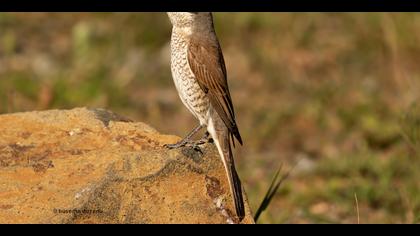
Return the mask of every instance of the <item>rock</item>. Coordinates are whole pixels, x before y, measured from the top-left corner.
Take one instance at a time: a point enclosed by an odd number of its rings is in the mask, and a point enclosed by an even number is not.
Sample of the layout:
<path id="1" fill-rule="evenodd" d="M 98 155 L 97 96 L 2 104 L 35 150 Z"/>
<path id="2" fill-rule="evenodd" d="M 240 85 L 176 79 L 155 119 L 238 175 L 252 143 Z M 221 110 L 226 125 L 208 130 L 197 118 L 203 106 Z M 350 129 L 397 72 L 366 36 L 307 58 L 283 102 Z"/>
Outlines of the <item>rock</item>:
<path id="1" fill-rule="evenodd" d="M 179 137 L 161 134 L 146 124 L 129 120 L 106 110 L 79 108 L 71 110 L 56 110 L 0 115 L 0 223 L 227 223 L 236 222 L 230 194 L 222 163 L 213 144 L 204 145 L 201 153 L 187 147 L 180 150 L 169 150 L 162 147 L 163 144 L 177 142 Z M 244 196 L 247 214 L 242 223 L 254 223 L 251 215 L 246 197 Z"/>

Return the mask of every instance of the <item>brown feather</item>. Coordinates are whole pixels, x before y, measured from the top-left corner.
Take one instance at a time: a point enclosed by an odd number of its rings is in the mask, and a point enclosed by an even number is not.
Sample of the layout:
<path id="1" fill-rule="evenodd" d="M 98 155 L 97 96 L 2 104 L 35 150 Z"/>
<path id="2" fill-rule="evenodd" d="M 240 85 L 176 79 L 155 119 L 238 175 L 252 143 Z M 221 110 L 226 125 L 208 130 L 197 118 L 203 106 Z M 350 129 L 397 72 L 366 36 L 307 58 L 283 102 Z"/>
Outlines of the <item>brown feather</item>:
<path id="1" fill-rule="evenodd" d="M 207 95 L 212 105 L 219 115 L 231 134 L 233 134 L 242 146 L 242 140 L 238 128 L 236 124 L 234 110 L 228 86 L 227 79 L 226 70 L 223 55 L 219 44 L 217 40 L 210 40 L 200 37 L 191 37 L 188 47 L 188 62 L 193 73 L 201 88 Z M 234 145 L 234 141 L 232 137 L 232 141 Z"/>

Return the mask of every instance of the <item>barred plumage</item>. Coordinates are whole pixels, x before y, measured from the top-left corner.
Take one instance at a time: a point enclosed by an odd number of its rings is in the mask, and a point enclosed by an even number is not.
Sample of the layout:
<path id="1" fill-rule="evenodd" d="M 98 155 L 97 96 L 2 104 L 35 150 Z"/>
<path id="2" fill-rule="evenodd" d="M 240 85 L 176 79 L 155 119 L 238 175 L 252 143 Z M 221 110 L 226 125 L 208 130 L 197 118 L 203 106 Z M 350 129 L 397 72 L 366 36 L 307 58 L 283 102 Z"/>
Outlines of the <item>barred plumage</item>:
<path id="1" fill-rule="evenodd" d="M 214 140 L 226 170 L 237 214 L 240 221 L 244 216 L 245 212 L 242 195 L 242 189 L 240 181 L 235 168 L 231 146 L 234 142 L 234 136 L 242 145 L 242 139 L 236 124 L 234 110 L 228 87 L 226 71 L 223 55 L 214 29 L 212 13 L 199 13 L 179 12 L 177 13 L 168 13 L 170 19 L 173 26 L 171 40 L 171 66 L 172 74 L 177 90 L 182 101 L 189 110 L 200 122 L 200 126 L 187 136 L 188 139 L 198 130 L 202 127 L 207 127 L 208 132 Z M 172 145 L 177 148 L 180 145 Z"/>

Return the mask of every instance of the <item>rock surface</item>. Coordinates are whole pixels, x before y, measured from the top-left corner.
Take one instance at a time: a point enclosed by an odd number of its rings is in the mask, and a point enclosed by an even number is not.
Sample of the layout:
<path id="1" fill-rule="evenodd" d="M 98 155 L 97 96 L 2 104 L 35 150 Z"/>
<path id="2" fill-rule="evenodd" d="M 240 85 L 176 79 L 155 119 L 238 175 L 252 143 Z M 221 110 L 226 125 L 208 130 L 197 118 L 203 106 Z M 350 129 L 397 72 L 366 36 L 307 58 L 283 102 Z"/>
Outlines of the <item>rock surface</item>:
<path id="1" fill-rule="evenodd" d="M 230 194 L 222 163 L 213 144 L 204 145 L 201 153 L 188 147 L 178 150 L 168 150 L 161 145 L 178 141 L 179 137 L 161 134 L 146 124 L 131 121 L 113 113 L 100 109 L 77 108 L 72 110 L 57 110 L 0 115 L 0 223 L 225 223 L 236 222 Z M 247 216 L 241 223 L 254 223 L 245 196 Z"/>

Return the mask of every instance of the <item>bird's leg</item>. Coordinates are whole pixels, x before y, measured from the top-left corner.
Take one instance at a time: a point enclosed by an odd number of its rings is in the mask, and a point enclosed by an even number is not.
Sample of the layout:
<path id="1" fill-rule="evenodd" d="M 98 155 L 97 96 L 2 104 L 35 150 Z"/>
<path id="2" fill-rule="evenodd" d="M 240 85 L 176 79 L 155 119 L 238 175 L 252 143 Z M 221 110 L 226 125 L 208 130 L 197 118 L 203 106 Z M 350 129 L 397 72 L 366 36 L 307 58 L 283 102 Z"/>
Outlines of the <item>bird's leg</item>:
<path id="1" fill-rule="evenodd" d="M 200 123 L 200 125 L 193 129 L 185 138 L 178 142 L 174 144 L 165 144 L 164 147 L 171 149 L 182 147 L 192 142 L 191 139 L 194 135 L 204 127 L 204 125 L 201 125 Z"/>
<path id="2" fill-rule="evenodd" d="M 210 143 L 214 141 L 213 140 L 210 136 L 209 132 L 206 131 L 203 137 L 199 140 L 194 143 L 194 146 L 196 146 L 204 144 L 208 142 Z"/>
<path id="3" fill-rule="evenodd" d="M 200 146 L 201 145 L 205 144 L 209 142 L 209 143 L 213 142 L 213 140 L 210 136 L 210 133 L 207 131 L 206 131 L 203 137 L 199 140 L 192 143 L 192 147 L 196 150 L 197 150 L 201 151 Z"/>

